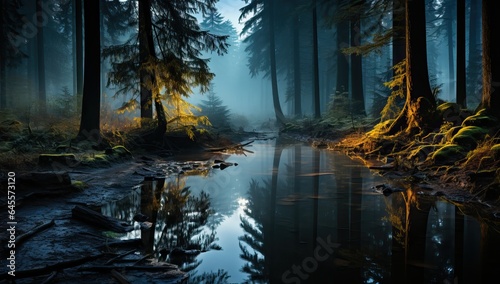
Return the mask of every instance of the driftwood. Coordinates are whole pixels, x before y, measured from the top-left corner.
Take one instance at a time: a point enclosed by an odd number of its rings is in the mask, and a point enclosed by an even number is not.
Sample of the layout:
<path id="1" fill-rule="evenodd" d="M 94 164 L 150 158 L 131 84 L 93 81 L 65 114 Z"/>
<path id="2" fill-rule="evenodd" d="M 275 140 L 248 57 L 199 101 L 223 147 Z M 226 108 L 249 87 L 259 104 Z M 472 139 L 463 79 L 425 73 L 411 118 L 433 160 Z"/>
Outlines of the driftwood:
<path id="1" fill-rule="evenodd" d="M 106 243 L 98 247 L 98 249 L 102 249 L 110 247 L 116 247 L 135 246 L 140 246 L 142 243 L 141 239 L 139 238 L 135 239 L 133 239 L 117 241 Z"/>
<path id="2" fill-rule="evenodd" d="M 40 284 L 47 284 L 52 283 L 52 281 L 58 273 L 58 271 L 54 271 Z"/>
<path id="3" fill-rule="evenodd" d="M 38 226 L 23 234 L 19 235 L 16 239 L 16 246 L 18 246 L 34 235 L 54 225 L 55 224 L 54 220 L 51 220 L 51 221 Z"/>
<path id="4" fill-rule="evenodd" d="M 27 270 L 16 270 L 15 275 L 16 279 L 23 278 L 34 277 L 48 274 L 54 271 L 57 271 L 78 266 L 83 264 L 97 259 L 105 255 L 106 254 L 102 253 L 97 255 L 89 256 L 77 259 L 58 263 L 38 268 Z M 11 277 L 8 273 L 0 274 L 0 280 L 5 279 Z"/>
<path id="5" fill-rule="evenodd" d="M 235 144 L 223 147 L 211 148 L 206 148 L 206 150 L 212 152 L 216 152 L 230 150 L 234 150 L 238 149 L 239 150 L 243 150 L 248 152 L 252 152 L 244 149 L 242 148 L 254 142 L 254 140 L 251 141 L 243 144 Z"/>
<path id="6" fill-rule="evenodd" d="M 78 271 L 99 272 L 109 272 L 112 270 L 121 270 L 125 271 L 130 270 L 142 271 L 157 272 L 162 272 L 174 270 L 178 270 L 178 266 L 172 264 L 166 263 L 162 265 L 136 266 L 132 266 L 128 265 L 118 266 L 113 265 L 87 266 L 78 268 Z"/>
<path id="7" fill-rule="evenodd" d="M 130 282 L 121 274 L 120 273 L 113 269 L 112 271 L 111 269 L 111 273 L 114 278 L 121 284 L 130 284 Z"/>
<path id="8" fill-rule="evenodd" d="M 115 257 L 114 257 L 106 262 L 105 265 L 109 265 L 116 261 L 117 260 L 126 256 L 130 254 L 135 252 L 137 250 L 135 249 L 128 251 L 124 253 L 120 254 Z"/>
<path id="9" fill-rule="evenodd" d="M 77 205 L 72 210 L 72 217 L 94 226 L 120 233 L 131 232 L 134 228 L 133 226 L 126 222 L 109 216 L 105 216 L 98 212 L 86 207 Z"/>

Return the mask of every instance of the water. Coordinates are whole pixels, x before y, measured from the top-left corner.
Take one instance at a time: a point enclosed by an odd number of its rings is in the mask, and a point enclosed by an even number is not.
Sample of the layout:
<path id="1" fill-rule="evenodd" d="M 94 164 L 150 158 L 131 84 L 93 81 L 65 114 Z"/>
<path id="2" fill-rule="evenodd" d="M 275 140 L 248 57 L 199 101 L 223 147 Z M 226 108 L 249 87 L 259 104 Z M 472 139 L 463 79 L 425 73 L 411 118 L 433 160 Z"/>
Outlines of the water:
<path id="1" fill-rule="evenodd" d="M 173 176 L 151 185 L 162 189 L 138 191 L 125 200 L 103 207 L 103 213 L 128 220 L 138 211 L 154 217 L 155 231 L 149 237 L 150 249 L 158 259 L 174 262 L 190 273 L 192 283 L 339 283 L 485 283 L 496 274 L 500 252 L 498 227 L 463 214 L 452 204 L 420 195 L 410 187 L 405 193 L 396 193 L 386 197 L 372 191 L 371 187 L 385 181 L 357 160 L 353 160 L 341 153 L 315 149 L 300 143 L 280 140 L 254 141 L 246 155 L 231 155 L 225 161 L 239 164 L 222 170 L 212 170 L 200 175 L 187 175 Z M 138 229 L 121 238 L 140 238 L 142 231 Z M 186 249 L 182 255 L 167 254 L 175 247 Z M 204 251 L 197 255 L 190 252 Z"/>

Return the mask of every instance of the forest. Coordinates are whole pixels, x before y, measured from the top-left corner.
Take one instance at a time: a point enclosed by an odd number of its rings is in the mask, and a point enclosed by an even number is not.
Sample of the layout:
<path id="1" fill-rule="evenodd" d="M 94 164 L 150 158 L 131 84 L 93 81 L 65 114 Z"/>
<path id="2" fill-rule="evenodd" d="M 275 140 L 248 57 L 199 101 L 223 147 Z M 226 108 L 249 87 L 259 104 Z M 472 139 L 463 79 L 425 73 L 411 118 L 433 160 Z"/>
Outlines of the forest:
<path id="1" fill-rule="evenodd" d="M 156 210 L 169 203 L 173 208 L 156 211 L 142 204 L 140 210 L 156 223 L 157 218 L 173 218 L 167 210 L 183 215 L 175 202 L 188 206 L 201 218 L 185 213 L 193 224 L 206 225 L 210 210 L 209 194 L 190 199 L 188 186 L 178 188 L 165 198 L 161 195 L 169 183 L 150 167 L 160 167 L 165 174 L 210 176 L 211 170 L 242 167 L 228 161 L 232 155 L 253 155 L 252 143 L 275 139 L 301 141 L 315 149 L 339 152 L 362 162 L 365 167 L 391 181 L 374 187 L 385 196 L 400 192 L 402 187 L 418 184 L 433 196 L 444 196 L 461 208 L 497 224 L 500 217 L 500 114 L 500 56 L 494 34 L 499 21 L 494 20 L 493 0 L 168 0 L 9 0 L 0 2 L 0 191 L 6 212 L 22 212 L 16 206 L 27 208 L 20 216 L 42 213 L 32 203 L 38 198 L 62 198 L 58 202 L 67 202 L 66 195 L 84 193 L 105 200 L 125 194 L 107 190 L 106 184 L 121 183 L 121 187 L 131 187 L 139 181 L 142 185 L 141 200 L 148 200 Z M 70 214 L 83 222 L 120 231 L 124 223 L 81 205 L 102 203 L 79 196 Z M 74 261 L 60 262 L 39 270 L 23 266 L 18 269 L 22 278 L 39 277 L 91 262 L 111 252 L 101 252 Z M 202 234 L 205 243 L 195 247 L 198 253 L 215 249 L 213 235 L 203 235 L 198 227 L 187 235 Z M 87 271 L 107 271 L 121 283 L 131 283 L 110 266 L 96 266 Z M 141 227 L 141 241 L 155 239 L 154 225 L 148 229 Z M 184 271 L 168 266 L 173 281 L 184 281 Z M 41 221 L 35 218 L 30 224 L 38 234 L 54 224 L 54 219 L 38 230 Z M 194 247 L 187 240 L 180 252 L 188 258 Z M 224 283 L 226 274 L 211 274 L 212 283 Z M 156 268 L 145 265 L 136 271 L 157 272 Z M 135 221 L 147 227 L 145 220 L 131 213 Z M 251 255 L 242 247 L 242 258 L 252 259 Z M 258 268 L 247 266 L 242 270 L 251 274 Z M 145 252 L 156 254 L 150 242 Z M 242 219 L 242 228 L 251 226 Z M 112 256 L 123 258 L 122 251 Z M 267 260 L 259 265 L 270 266 Z"/>

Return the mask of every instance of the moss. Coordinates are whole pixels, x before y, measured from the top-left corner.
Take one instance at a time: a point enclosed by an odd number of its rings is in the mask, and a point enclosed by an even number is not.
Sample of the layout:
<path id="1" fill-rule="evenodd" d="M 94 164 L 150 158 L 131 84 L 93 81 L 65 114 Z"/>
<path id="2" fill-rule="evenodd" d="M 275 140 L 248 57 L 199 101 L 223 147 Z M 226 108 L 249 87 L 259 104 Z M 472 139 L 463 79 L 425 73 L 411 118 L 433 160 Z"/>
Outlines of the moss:
<path id="1" fill-rule="evenodd" d="M 436 164 L 442 165 L 447 164 L 452 164 L 456 161 L 460 160 L 466 157 L 467 152 L 462 146 L 455 144 L 449 144 L 440 148 L 433 153 L 432 158 Z"/>
<path id="2" fill-rule="evenodd" d="M 500 144 L 497 144 L 493 145 L 490 149 L 491 155 L 495 161 L 500 160 Z"/>
<path id="3" fill-rule="evenodd" d="M 88 188 L 89 186 L 88 184 L 82 181 L 77 180 L 73 180 L 75 181 L 72 181 L 72 185 L 75 189 L 82 190 Z"/>
<path id="4" fill-rule="evenodd" d="M 367 131 L 367 135 L 371 137 L 379 137 L 385 134 L 386 132 L 395 120 L 396 119 L 389 119 L 379 123 L 372 128 L 374 129 L 368 132 Z"/>
<path id="5" fill-rule="evenodd" d="M 469 150 L 474 149 L 477 147 L 479 141 L 484 139 L 487 134 L 488 134 L 488 130 L 480 127 L 474 126 L 468 126 L 462 128 L 455 134 L 451 140 L 451 144 L 457 144 Z"/>
<path id="6" fill-rule="evenodd" d="M 497 118 L 493 116 L 485 115 L 484 112 L 479 111 L 478 113 L 472 116 L 467 117 L 462 123 L 462 126 L 468 126 L 487 127 L 494 127 L 498 125 L 498 120 Z"/>
<path id="7" fill-rule="evenodd" d="M 415 162 L 422 162 L 426 160 L 429 156 L 429 154 L 435 151 L 439 146 L 435 145 L 424 145 L 416 148 L 410 152 L 407 159 L 412 161 Z"/>
<path id="8" fill-rule="evenodd" d="M 461 126 L 455 126 L 446 131 L 445 136 L 445 142 L 450 142 L 452 139 L 462 128 Z"/>
<path id="9" fill-rule="evenodd" d="M 119 145 L 120 146 L 115 146 L 112 148 L 107 150 L 106 153 L 106 154 L 110 155 L 109 154 L 119 157 L 131 157 L 132 155 L 132 154 L 126 147 Z"/>

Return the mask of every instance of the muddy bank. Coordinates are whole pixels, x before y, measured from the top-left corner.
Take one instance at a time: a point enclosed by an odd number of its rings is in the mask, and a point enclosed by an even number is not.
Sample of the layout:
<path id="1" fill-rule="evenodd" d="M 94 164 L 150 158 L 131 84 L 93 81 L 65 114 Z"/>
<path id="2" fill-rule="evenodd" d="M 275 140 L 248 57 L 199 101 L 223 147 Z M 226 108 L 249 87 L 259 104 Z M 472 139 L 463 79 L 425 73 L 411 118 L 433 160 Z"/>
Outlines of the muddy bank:
<path id="1" fill-rule="evenodd" d="M 1 234 L 2 254 L 0 281 L 4 283 L 14 280 L 9 273 L 17 275 L 15 283 L 42 283 L 46 281 L 56 281 L 60 283 L 115 283 L 112 281 L 129 281 L 121 283 L 187 283 L 188 279 L 187 274 L 174 265 L 157 261 L 146 252 L 140 238 L 134 242 L 121 243 L 120 234 L 91 224 L 74 216 L 74 209 L 80 206 L 99 212 L 103 205 L 120 200 L 129 195 L 140 187 L 146 177 L 164 177 L 174 175 L 193 175 L 237 165 L 224 161 L 228 156 L 225 152 L 245 151 L 242 144 L 237 143 L 227 144 L 216 147 L 192 147 L 175 155 L 156 155 L 141 151 L 134 152 L 120 147 L 93 152 L 84 156 L 77 154 L 57 154 L 43 155 L 38 166 L 30 171 L 11 171 L 15 176 L 15 203 L 10 208 L 4 205 L 0 217 L 5 221 L 12 215 L 12 223 L 2 222 L 0 228 L 4 233 L 11 227 L 17 242 L 19 237 L 38 228 L 35 232 L 11 248 L 8 247 L 10 234 Z M 7 175 L 2 180 L 2 204 L 7 204 Z M 128 225 L 136 229 L 142 226 L 141 222 L 126 218 Z M 14 259 L 8 260 L 12 252 Z"/>

